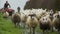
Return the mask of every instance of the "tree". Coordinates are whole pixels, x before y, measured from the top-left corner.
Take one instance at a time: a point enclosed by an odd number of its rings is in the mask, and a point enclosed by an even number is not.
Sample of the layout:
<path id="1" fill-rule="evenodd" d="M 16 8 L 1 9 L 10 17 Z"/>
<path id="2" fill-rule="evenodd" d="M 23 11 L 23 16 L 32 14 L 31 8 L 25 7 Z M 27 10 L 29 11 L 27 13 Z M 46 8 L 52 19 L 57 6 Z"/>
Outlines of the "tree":
<path id="1" fill-rule="evenodd" d="M 36 9 L 41 8 L 46 9 L 44 8 L 48 9 L 59 10 L 60 10 L 60 0 L 31 0 L 27 2 L 24 8 L 25 9 L 32 9 L 32 8 Z"/>

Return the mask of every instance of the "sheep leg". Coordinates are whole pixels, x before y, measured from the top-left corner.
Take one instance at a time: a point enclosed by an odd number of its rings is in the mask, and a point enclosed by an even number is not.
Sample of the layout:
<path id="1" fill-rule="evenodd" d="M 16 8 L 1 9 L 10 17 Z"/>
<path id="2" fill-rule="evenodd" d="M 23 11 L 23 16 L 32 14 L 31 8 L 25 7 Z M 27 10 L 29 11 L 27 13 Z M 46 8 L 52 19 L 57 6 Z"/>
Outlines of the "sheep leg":
<path id="1" fill-rule="evenodd" d="M 49 34 L 48 30 L 46 30 L 46 33 Z"/>
<path id="2" fill-rule="evenodd" d="M 26 28 L 27 30 L 26 25 L 24 22 L 23 27 L 24 25 L 24 31 L 25 29 L 24 33 L 27 34 L 27 32 Z"/>
<path id="3" fill-rule="evenodd" d="M 35 27 L 33 27 L 33 34 L 35 34 Z"/>
<path id="4" fill-rule="evenodd" d="M 17 22 L 17 26 L 20 28 L 19 22 L 18 24 Z"/>
<path id="5" fill-rule="evenodd" d="M 14 24 L 16 29 L 16 27 L 17 27 L 15 22 Z"/>
<path id="6" fill-rule="evenodd" d="M 51 29 L 52 33 L 54 31 L 52 26 Z"/>
<path id="7" fill-rule="evenodd" d="M 58 34 L 60 34 L 60 30 L 58 30 Z"/>
<path id="8" fill-rule="evenodd" d="M 43 29 L 43 34 L 45 34 L 44 31 Z"/>
<path id="9" fill-rule="evenodd" d="M 30 33 L 31 34 L 32 34 L 32 31 L 31 30 L 32 30 L 30 26 Z"/>
<path id="10" fill-rule="evenodd" d="M 23 23 L 24 29 L 25 27 L 25 25 L 27 24 Z"/>
<path id="11" fill-rule="evenodd" d="M 23 27 L 23 25 L 24 25 L 22 21 L 21 20 L 20 26 Z"/>

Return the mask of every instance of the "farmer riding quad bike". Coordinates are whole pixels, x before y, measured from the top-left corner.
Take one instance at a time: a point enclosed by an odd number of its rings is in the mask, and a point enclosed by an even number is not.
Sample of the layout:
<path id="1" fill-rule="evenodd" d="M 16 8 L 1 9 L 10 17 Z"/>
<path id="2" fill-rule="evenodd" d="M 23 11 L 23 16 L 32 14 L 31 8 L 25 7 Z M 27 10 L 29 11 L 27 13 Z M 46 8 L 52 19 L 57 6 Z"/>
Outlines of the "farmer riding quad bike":
<path id="1" fill-rule="evenodd" d="M 6 3 L 4 5 L 3 12 L 6 12 L 6 10 L 9 14 L 10 17 L 14 12 L 13 8 L 12 10 L 10 5 L 7 0 Z"/>

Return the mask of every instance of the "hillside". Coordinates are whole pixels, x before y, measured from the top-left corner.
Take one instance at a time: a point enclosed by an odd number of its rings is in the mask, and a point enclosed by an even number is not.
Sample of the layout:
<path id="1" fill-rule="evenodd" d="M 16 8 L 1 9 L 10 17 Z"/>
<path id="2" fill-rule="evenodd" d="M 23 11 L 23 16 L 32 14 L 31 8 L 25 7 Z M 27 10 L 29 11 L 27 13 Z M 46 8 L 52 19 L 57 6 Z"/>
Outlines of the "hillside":
<path id="1" fill-rule="evenodd" d="M 13 23 L 8 19 L 6 19 L 2 18 L 2 14 L 0 12 L 0 34 L 22 34 L 22 27 L 21 29 L 17 28 L 15 28 Z"/>
<path id="2" fill-rule="evenodd" d="M 0 34 L 23 34 L 24 29 L 22 28 L 18 29 L 20 28 L 15 28 L 13 23 L 12 23 L 10 19 L 5 19 L 3 18 L 1 12 L 0 14 Z M 36 32 L 38 32 L 38 34 L 40 34 L 41 31 L 38 26 L 36 29 Z M 57 32 L 52 32 L 49 34 L 57 34 Z"/>

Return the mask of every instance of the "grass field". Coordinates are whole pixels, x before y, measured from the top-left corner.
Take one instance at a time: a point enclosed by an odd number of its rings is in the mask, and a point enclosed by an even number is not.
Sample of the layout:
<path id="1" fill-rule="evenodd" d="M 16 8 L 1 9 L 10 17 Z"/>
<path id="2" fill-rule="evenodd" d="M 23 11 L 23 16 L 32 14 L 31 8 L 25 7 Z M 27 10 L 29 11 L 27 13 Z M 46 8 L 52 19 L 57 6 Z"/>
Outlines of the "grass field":
<path id="1" fill-rule="evenodd" d="M 1 12 L 0 15 L 0 34 L 22 34 L 24 29 L 22 28 L 18 29 L 20 28 L 15 28 L 13 23 L 8 19 L 5 19 L 3 18 Z M 36 31 L 36 32 L 40 33 L 41 31 L 37 26 Z M 57 32 L 50 32 L 50 34 L 57 34 Z"/>
<path id="2" fill-rule="evenodd" d="M 22 29 L 16 28 L 15 28 L 13 24 L 10 20 L 2 18 L 1 12 L 0 14 L 0 34 L 22 34 L 23 29 L 21 28 Z"/>

